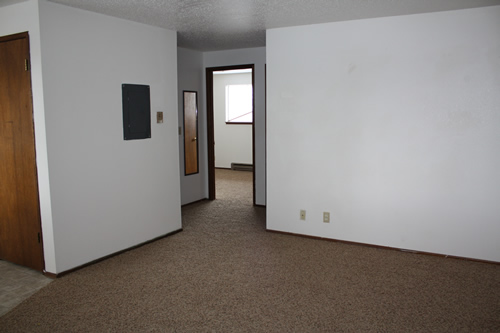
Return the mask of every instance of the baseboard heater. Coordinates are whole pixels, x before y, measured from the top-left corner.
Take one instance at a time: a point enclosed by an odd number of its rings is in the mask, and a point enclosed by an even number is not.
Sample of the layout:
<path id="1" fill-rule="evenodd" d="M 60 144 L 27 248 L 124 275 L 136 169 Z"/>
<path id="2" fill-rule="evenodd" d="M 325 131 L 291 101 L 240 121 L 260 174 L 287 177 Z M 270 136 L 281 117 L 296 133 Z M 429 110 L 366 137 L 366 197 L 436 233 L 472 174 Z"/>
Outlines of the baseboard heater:
<path id="1" fill-rule="evenodd" d="M 253 166 L 252 164 L 236 163 L 231 163 L 231 170 L 240 171 L 253 171 Z"/>

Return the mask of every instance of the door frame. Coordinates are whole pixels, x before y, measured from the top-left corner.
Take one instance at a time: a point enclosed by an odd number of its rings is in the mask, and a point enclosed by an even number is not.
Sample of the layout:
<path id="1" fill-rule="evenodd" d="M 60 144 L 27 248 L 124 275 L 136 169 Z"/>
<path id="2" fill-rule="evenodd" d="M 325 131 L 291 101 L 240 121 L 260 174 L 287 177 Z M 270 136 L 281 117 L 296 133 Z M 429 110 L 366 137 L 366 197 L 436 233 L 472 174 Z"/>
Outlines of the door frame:
<path id="1" fill-rule="evenodd" d="M 237 65 L 216 67 L 206 67 L 206 83 L 207 105 L 207 141 L 208 163 L 208 178 L 209 200 L 216 200 L 215 173 L 215 141 L 214 136 L 215 132 L 214 127 L 213 84 L 213 72 L 219 71 L 245 69 L 252 69 L 252 148 L 253 184 L 253 205 L 256 206 L 255 174 L 256 176 L 255 155 L 255 64 L 245 64 L 241 65 Z"/>

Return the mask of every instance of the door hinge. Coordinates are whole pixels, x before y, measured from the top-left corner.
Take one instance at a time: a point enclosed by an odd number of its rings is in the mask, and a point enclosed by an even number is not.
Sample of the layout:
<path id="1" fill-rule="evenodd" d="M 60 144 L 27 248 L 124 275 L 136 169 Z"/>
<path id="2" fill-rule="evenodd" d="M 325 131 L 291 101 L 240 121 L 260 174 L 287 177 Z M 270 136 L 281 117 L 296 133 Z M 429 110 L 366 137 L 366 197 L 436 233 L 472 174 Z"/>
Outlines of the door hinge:
<path id="1" fill-rule="evenodd" d="M 42 234 L 38 233 L 38 243 L 41 243 L 41 235 Z"/>
<path id="2" fill-rule="evenodd" d="M 30 64 L 29 59 L 25 59 L 25 71 L 29 71 L 30 69 Z"/>

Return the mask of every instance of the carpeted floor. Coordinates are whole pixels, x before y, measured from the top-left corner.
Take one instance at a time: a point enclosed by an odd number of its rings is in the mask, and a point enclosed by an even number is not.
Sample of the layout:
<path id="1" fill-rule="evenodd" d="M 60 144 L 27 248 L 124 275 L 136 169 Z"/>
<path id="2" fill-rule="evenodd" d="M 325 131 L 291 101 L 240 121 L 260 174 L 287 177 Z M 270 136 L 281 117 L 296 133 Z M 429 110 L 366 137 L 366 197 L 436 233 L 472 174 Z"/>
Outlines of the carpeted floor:
<path id="1" fill-rule="evenodd" d="M 57 279 L 0 319 L 0 332 L 307 332 L 500 332 L 500 266 L 496 265 L 421 255 L 270 233 L 265 231 L 265 209 L 251 206 L 251 173 L 217 170 L 217 192 L 219 199 L 213 202 L 201 202 L 183 208 L 183 232 L 120 255 Z"/>

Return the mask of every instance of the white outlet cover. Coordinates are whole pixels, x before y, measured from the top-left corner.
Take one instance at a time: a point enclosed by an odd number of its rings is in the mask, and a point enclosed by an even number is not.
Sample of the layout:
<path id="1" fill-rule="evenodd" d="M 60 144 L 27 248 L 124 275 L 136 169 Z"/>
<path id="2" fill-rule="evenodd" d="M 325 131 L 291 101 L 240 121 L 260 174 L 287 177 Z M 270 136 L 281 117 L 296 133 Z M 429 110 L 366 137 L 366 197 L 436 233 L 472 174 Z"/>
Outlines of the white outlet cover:
<path id="1" fill-rule="evenodd" d="M 330 213 L 328 212 L 324 212 L 323 215 L 323 222 L 328 223 L 330 222 Z"/>

